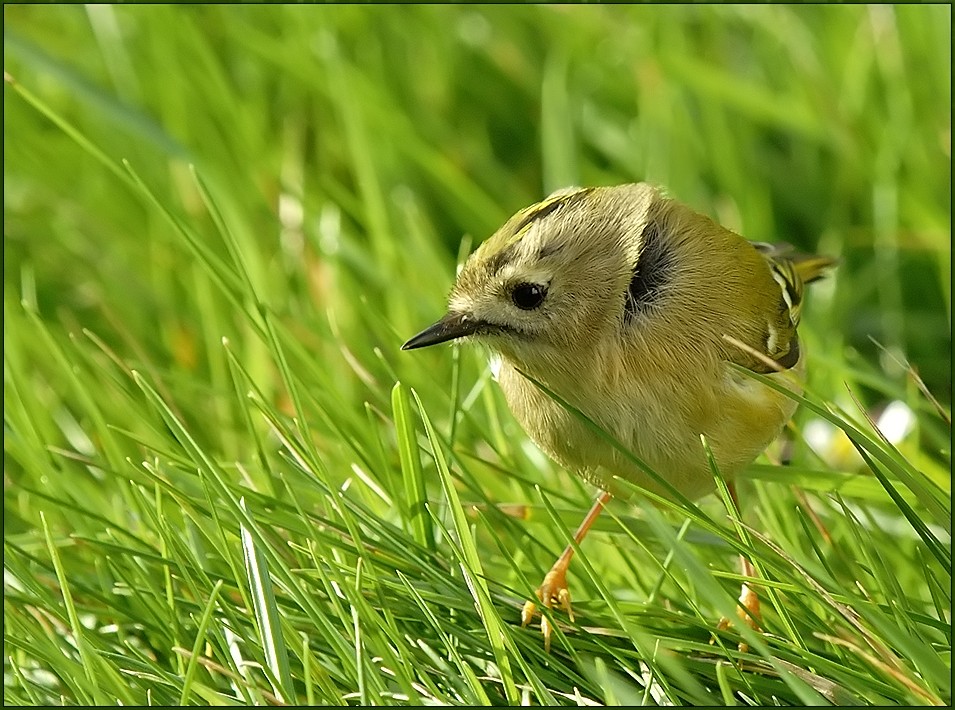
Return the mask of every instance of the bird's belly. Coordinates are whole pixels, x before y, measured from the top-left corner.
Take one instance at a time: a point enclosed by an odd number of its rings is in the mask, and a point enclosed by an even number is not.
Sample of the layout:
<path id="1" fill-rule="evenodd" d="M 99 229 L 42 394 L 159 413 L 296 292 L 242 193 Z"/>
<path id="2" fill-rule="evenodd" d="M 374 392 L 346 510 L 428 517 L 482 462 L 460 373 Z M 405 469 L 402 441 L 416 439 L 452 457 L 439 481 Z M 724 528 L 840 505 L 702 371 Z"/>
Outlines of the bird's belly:
<path id="1" fill-rule="evenodd" d="M 674 497 L 670 486 L 692 500 L 713 491 L 715 483 L 700 437 L 704 435 L 723 476 L 731 478 L 758 455 L 780 432 L 796 406 L 792 400 L 739 373 L 728 373 L 719 387 L 706 390 L 689 408 L 675 406 L 670 388 L 646 386 L 592 399 L 568 392 L 559 393 L 602 429 L 604 435 L 512 370 L 513 379 L 501 381 L 509 405 L 529 436 L 556 462 L 619 496 L 627 497 L 632 491 L 614 480 L 615 476 L 670 499 Z M 646 472 L 648 466 L 656 475 Z"/>

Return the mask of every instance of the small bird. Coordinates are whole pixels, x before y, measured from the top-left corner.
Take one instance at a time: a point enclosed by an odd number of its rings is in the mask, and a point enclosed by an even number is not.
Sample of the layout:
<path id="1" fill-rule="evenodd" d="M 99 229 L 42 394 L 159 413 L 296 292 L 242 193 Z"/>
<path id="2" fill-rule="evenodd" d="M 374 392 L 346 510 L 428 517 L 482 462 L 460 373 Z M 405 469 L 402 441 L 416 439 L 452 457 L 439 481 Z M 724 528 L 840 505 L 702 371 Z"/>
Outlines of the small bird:
<path id="1" fill-rule="evenodd" d="M 835 262 L 831 258 L 798 254 L 789 246 L 750 242 L 644 182 L 607 187 L 566 188 L 515 214 L 467 259 L 451 291 L 447 315 L 403 344 L 404 351 L 467 337 L 484 343 L 502 359 L 497 379 L 513 414 L 536 444 L 560 465 L 587 479 L 602 491 L 574 537 L 578 545 L 611 496 L 622 493 L 614 483 L 614 475 L 671 500 L 674 494 L 602 437 L 558 397 L 592 421 L 686 497 L 694 500 L 716 489 L 701 437 L 705 439 L 735 501 L 734 475 L 754 460 L 779 434 L 797 406 L 793 400 L 739 371 L 736 366 L 777 379 L 803 372 L 803 359 L 797 334 L 804 285 L 826 274 Z M 569 545 L 544 579 L 536 597 L 549 608 L 561 605 L 573 619 L 566 576 L 574 549 Z M 756 628 L 758 597 L 744 584 L 739 615 Z M 534 617 L 537 603 L 528 600 L 521 615 L 524 626 Z M 540 624 L 548 648 L 552 630 L 545 617 Z M 752 576 L 752 568 L 744 561 L 744 574 Z"/>

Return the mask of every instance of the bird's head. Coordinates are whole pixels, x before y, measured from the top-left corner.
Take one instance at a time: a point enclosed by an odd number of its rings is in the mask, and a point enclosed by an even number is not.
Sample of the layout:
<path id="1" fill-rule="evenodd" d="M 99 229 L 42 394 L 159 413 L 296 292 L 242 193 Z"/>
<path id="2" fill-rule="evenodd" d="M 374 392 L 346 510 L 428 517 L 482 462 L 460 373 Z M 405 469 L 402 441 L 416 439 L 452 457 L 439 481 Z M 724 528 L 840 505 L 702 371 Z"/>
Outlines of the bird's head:
<path id="1" fill-rule="evenodd" d="M 571 188 L 562 190 L 517 213 L 471 255 L 463 267 L 450 294 L 448 313 L 440 320 L 405 343 L 403 349 L 419 348 L 469 336 L 479 339 L 511 359 L 527 366 L 586 350 L 608 332 L 621 317 L 641 245 L 640 240 L 651 204 L 659 197 L 657 191 L 644 183 L 607 188 Z"/>

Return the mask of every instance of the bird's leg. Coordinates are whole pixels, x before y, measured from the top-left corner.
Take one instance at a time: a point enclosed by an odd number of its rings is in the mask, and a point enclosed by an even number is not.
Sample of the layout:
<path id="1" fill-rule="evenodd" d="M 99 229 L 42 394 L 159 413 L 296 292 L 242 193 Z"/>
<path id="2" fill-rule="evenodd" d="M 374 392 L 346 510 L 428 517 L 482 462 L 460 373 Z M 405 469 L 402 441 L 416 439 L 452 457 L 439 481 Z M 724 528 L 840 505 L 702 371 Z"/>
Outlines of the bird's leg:
<path id="1" fill-rule="evenodd" d="M 758 632 L 762 630 L 759 625 L 761 619 L 760 604 L 758 596 L 748 583 L 742 582 L 739 600 L 738 616 L 754 630 Z M 741 554 L 740 559 L 742 576 L 755 580 L 756 570 L 749 559 Z"/>
<path id="2" fill-rule="evenodd" d="M 738 600 L 737 615 L 741 620 L 757 632 L 761 631 L 759 624 L 761 619 L 759 599 L 755 592 L 747 582 L 743 582 Z M 756 576 L 756 571 L 750 560 L 744 555 L 740 555 L 741 576 L 753 580 Z M 727 486 L 734 505 L 739 512 L 740 510 L 738 499 L 734 482 L 729 482 Z M 732 621 L 723 617 L 718 624 L 717 628 L 722 631 L 732 627 Z M 749 648 L 741 642 L 739 650 L 744 651 Z"/>
<path id="3" fill-rule="evenodd" d="M 545 577 L 536 594 L 540 602 L 547 608 L 553 608 L 558 605 L 566 611 L 571 621 L 574 619 L 566 576 L 569 565 L 574 553 L 574 545 L 568 545 Z M 601 492 L 575 533 L 574 540 L 578 547 L 612 495 L 607 492 Z M 527 601 L 524 606 L 521 614 L 522 626 L 526 626 L 533 619 L 538 605 L 532 601 Z M 541 620 L 541 630 L 544 637 L 545 650 L 549 651 L 552 627 L 544 615 Z"/>
<path id="4" fill-rule="evenodd" d="M 742 582 L 741 591 L 738 599 L 737 616 L 755 631 L 761 631 L 759 624 L 761 618 L 759 598 L 747 582 Z M 742 576 L 755 579 L 756 571 L 752 564 L 743 554 L 739 557 Z M 718 630 L 726 630 L 732 626 L 732 621 L 723 617 L 718 624 Z"/>

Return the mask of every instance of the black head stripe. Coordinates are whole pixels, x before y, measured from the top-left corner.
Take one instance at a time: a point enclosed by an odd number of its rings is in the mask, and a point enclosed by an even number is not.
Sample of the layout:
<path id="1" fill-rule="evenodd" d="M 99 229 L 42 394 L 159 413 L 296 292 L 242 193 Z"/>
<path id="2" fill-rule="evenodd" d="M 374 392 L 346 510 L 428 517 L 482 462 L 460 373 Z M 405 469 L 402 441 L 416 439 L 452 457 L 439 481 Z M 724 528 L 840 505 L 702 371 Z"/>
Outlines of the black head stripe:
<path id="1" fill-rule="evenodd" d="M 565 204 L 566 200 L 556 199 L 542 205 L 538 209 L 530 211 L 514 228 L 513 233 L 516 234 L 535 221 L 543 218 L 554 212 Z"/>
<path id="2" fill-rule="evenodd" d="M 516 224 L 512 231 L 512 234 L 517 234 L 526 228 L 535 221 L 542 219 L 559 209 L 576 202 L 592 192 L 594 188 L 583 188 L 575 191 L 552 197 L 541 202 L 529 209 L 522 219 Z"/>
<path id="3" fill-rule="evenodd" d="M 509 244 L 488 259 L 487 265 L 491 274 L 496 273 L 513 258 L 514 253 L 520 243 L 520 233 L 533 223 L 550 215 L 559 209 L 580 199 L 592 192 L 593 188 L 585 188 L 544 201 L 528 208 L 523 216 L 513 227 L 507 229 L 513 237 Z M 538 254 L 539 259 L 551 254 L 560 249 L 560 245 L 543 244 Z"/>

